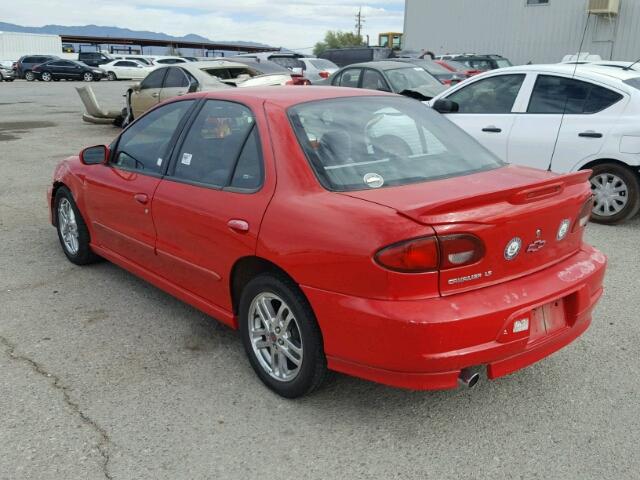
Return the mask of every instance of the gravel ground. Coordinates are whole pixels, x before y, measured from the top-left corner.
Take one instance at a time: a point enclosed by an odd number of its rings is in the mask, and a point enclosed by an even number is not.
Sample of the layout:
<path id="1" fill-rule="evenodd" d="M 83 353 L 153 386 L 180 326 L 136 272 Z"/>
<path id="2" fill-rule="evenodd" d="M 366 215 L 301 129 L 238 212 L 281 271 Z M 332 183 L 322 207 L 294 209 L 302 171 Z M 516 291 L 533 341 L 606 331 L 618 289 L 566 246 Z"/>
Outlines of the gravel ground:
<path id="1" fill-rule="evenodd" d="M 48 84 L 18 81 L 0 84 L 0 420 L 0 478 L 5 479 L 308 479 L 629 479 L 638 479 L 640 468 L 640 332 L 638 290 L 640 268 L 640 218 L 619 227 L 589 226 L 588 239 L 610 257 L 605 293 L 589 331 L 570 346 L 530 368 L 493 382 L 483 381 L 475 389 L 443 392 L 408 392 L 338 375 L 316 394 L 296 401 L 282 400 L 263 387 L 247 363 L 237 334 L 108 262 L 82 268 L 68 263 L 61 250 L 54 230 L 48 223 L 45 194 L 55 163 L 86 146 L 110 141 L 118 132 L 114 127 L 85 124 L 81 119 L 82 106 L 71 81 Z M 108 108 L 120 107 L 126 82 L 93 83 L 97 98 Z"/>

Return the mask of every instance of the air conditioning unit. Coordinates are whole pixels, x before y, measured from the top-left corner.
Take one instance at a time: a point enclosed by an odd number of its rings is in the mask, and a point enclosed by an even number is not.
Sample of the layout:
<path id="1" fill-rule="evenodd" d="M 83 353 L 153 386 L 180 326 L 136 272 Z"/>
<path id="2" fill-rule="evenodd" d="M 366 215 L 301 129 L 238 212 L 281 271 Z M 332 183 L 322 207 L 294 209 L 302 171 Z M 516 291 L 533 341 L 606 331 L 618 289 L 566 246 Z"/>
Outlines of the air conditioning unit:
<path id="1" fill-rule="evenodd" d="M 617 15 L 619 12 L 620 0 L 588 0 L 588 7 L 587 11 L 592 14 L 599 15 Z"/>

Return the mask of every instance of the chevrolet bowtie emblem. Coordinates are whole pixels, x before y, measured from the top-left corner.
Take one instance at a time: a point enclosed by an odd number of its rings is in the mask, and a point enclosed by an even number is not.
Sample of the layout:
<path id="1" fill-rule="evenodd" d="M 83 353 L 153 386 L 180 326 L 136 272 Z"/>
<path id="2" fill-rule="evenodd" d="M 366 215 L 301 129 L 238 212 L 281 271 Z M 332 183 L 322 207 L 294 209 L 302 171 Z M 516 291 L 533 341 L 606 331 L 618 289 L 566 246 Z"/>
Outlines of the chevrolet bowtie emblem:
<path id="1" fill-rule="evenodd" d="M 545 246 L 546 242 L 545 240 L 537 240 L 528 245 L 528 246 L 526 250 L 527 253 L 530 253 L 538 251 Z"/>

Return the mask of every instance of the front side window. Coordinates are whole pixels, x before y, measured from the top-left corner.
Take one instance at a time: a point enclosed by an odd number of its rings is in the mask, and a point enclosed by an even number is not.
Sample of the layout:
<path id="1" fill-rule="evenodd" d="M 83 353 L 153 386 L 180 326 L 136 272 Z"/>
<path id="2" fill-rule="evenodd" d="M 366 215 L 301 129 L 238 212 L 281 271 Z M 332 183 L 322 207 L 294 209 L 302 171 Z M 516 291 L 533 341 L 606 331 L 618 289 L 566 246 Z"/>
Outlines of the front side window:
<path id="1" fill-rule="evenodd" d="M 533 90 L 527 111 L 528 113 L 545 114 L 587 114 L 599 112 L 612 105 L 621 99 L 622 95 L 609 89 L 575 79 L 548 75 L 539 75 Z"/>
<path id="2" fill-rule="evenodd" d="M 348 191 L 410 184 L 443 178 L 463 175 L 500 167 L 502 162 L 460 129 L 444 118 L 415 100 L 405 98 L 377 96 L 334 99 L 304 103 L 289 109 L 289 116 L 298 140 L 321 184 L 329 190 Z"/>
<path id="3" fill-rule="evenodd" d="M 136 170 L 144 173 L 159 174 L 162 169 L 169 144 L 178 126 L 190 107 L 194 104 L 193 100 L 172 102 L 156 109 L 141 118 L 124 131 L 119 139 L 113 161 L 113 165 L 130 170 Z"/>
<path id="4" fill-rule="evenodd" d="M 167 72 L 167 68 L 163 68 L 152 71 L 149 75 L 148 74 L 140 86 L 141 90 L 142 89 L 162 88 L 162 82 L 166 72 Z"/>
<path id="5" fill-rule="evenodd" d="M 262 183 L 262 166 L 256 122 L 253 113 L 246 106 L 232 102 L 209 100 L 205 104 L 192 124 L 178 153 L 172 175 L 176 179 L 222 188 L 230 186 L 238 188 L 257 189 Z"/>
<path id="6" fill-rule="evenodd" d="M 447 99 L 456 102 L 459 106 L 458 113 L 487 114 L 501 114 L 510 113 L 517 97 L 525 77 L 525 74 L 515 74 L 513 75 L 499 75 L 483 79 L 470 84 L 448 96 Z"/>
<path id="7" fill-rule="evenodd" d="M 390 91 L 390 89 L 387 84 L 387 83 L 379 72 L 371 69 L 364 69 L 362 77 L 362 88 L 367 89 L 377 90 L 384 91 Z"/>

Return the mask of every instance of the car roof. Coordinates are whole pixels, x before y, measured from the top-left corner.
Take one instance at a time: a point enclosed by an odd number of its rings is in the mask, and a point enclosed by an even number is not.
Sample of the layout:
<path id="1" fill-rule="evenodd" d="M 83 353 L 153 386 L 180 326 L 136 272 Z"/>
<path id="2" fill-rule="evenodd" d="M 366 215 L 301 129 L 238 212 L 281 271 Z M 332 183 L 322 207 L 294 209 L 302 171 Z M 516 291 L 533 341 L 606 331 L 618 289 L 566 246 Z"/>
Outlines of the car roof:
<path id="1" fill-rule="evenodd" d="M 376 96 L 395 96 L 395 94 L 380 91 L 343 87 L 319 86 L 306 87 L 298 86 L 269 86 L 267 87 L 254 87 L 234 88 L 194 93 L 189 96 L 196 98 L 226 99 L 247 102 L 268 102 L 285 108 L 302 103 L 314 101 L 338 98 Z M 186 96 L 179 97 L 183 100 Z"/>
<path id="2" fill-rule="evenodd" d="M 377 61 L 363 62 L 349 65 L 342 68 L 345 69 L 354 67 L 361 68 L 366 67 L 381 70 L 389 70 L 401 68 L 412 68 L 406 64 L 409 62 L 403 62 L 392 60 L 383 60 Z"/>
<path id="3" fill-rule="evenodd" d="M 573 64 L 561 63 L 559 64 L 527 65 L 508 67 L 488 72 L 482 75 L 494 73 L 521 72 L 531 72 L 567 74 L 572 75 L 574 71 L 584 77 L 591 77 L 595 79 L 613 81 L 617 80 L 622 81 L 632 78 L 638 77 L 638 71 L 626 70 L 599 65 L 589 64 Z"/>

